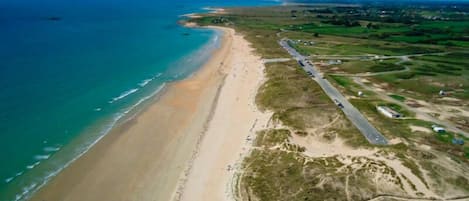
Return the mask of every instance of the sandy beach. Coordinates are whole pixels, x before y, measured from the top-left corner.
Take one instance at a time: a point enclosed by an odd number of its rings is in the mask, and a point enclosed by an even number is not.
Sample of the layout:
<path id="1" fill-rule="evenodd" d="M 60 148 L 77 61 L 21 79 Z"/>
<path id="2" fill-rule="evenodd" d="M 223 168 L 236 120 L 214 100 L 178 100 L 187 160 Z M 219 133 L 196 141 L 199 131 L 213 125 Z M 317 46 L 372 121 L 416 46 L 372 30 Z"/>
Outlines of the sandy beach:
<path id="1" fill-rule="evenodd" d="M 220 29 L 224 32 L 221 47 L 215 51 L 210 60 L 194 75 L 182 81 L 171 84 L 155 101 L 135 117 L 114 129 L 84 155 L 64 170 L 35 194 L 31 200 L 45 201 L 58 200 L 76 201 L 111 200 L 169 200 L 173 199 L 194 200 L 216 200 L 225 199 L 227 185 L 232 177 L 234 168 L 227 172 L 227 167 L 239 160 L 245 146 L 247 136 L 252 135 L 256 127 L 261 127 L 268 121 L 268 116 L 259 112 L 255 107 L 254 98 L 258 87 L 262 80 L 262 64 L 260 58 L 253 55 L 248 43 L 231 29 Z"/>
<path id="2" fill-rule="evenodd" d="M 233 200 L 233 191 L 235 188 L 236 178 L 236 174 L 239 170 L 243 157 L 249 153 L 251 143 L 255 137 L 256 131 L 266 128 L 269 122 L 271 115 L 270 113 L 263 113 L 258 110 L 255 103 L 255 98 L 258 89 L 264 80 L 264 65 L 261 58 L 253 54 L 253 50 L 248 42 L 240 35 L 234 34 L 234 30 L 228 29 L 227 31 L 232 32 L 233 38 L 232 53 L 227 61 L 227 65 L 230 66 L 224 86 L 222 87 L 212 120 L 208 124 L 207 130 L 199 148 L 198 147 L 196 159 L 190 165 L 190 170 L 187 175 L 183 175 L 183 182 L 179 184 L 178 191 L 173 200 L 195 201 L 222 200 Z"/>

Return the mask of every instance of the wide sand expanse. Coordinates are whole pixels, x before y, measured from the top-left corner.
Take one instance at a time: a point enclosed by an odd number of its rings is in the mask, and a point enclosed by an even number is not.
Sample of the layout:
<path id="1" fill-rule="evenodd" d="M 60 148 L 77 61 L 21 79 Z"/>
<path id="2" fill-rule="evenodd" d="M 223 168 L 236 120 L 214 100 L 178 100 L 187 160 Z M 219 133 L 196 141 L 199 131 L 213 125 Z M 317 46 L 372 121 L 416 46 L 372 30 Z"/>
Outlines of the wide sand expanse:
<path id="1" fill-rule="evenodd" d="M 260 57 L 253 54 L 253 50 L 248 42 L 240 35 L 233 34 L 233 38 L 232 53 L 227 61 L 227 65 L 230 66 L 226 79 L 215 108 L 212 120 L 209 123 L 203 139 L 199 148 L 195 159 L 191 165 L 187 175 L 183 175 L 182 182 L 180 183 L 174 200 L 195 201 L 212 201 L 233 200 L 233 192 L 236 188 L 236 182 L 235 175 L 239 170 L 243 156 L 248 154 L 250 144 L 255 136 L 255 132 L 266 127 L 272 114 L 259 112 L 255 104 L 255 98 L 258 89 L 264 78 L 263 74 L 264 66 Z M 233 33 L 233 30 L 229 29 L 227 30 Z"/>
<path id="2" fill-rule="evenodd" d="M 185 80 L 170 85 L 158 99 L 135 117 L 114 129 L 84 155 L 64 170 L 33 196 L 32 200 L 43 201 L 102 201 L 106 200 L 121 201 L 170 200 L 175 191 L 179 179 L 194 155 L 194 151 L 204 132 L 215 108 L 218 96 L 229 68 L 224 61 L 229 59 L 233 53 L 233 31 L 224 31 L 221 48 L 215 52 L 210 60 L 193 76 Z M 236 121 L 243 121 L 240 119 L 232 119 Z"/>

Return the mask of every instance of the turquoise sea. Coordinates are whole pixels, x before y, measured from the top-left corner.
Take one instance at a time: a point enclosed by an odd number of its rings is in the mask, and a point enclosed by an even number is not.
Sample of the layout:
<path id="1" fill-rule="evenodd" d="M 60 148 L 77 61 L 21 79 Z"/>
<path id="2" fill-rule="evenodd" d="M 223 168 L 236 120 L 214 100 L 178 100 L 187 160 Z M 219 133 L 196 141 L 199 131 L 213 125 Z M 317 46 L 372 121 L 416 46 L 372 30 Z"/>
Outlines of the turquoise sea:
<path id="1" fill-rule="evenodd" d="M 206 29 L 189 29 L 179 26 L 177 22 L 182 14 L 197 12 L 207 12 L 206 7 L 229 6 L 262 5 L 278 4 L 278 2 L 257 0 L 238 0 L 234 1 L 212 0 L 181 0 L 177 1 L 161 0 L 148 1 L 140 0 L 89 0 L 73 1 L 47 0 L 2 0 L 0 4 L 0 183 L 0 201 L 24 200 L 75 159 L 85 152 L 115 125 L 137 111 L 161 89 L 166 83 L 186 77 L 192 73 L 206 61 L 210 54 L 219 44 L 219 33 Z"/>

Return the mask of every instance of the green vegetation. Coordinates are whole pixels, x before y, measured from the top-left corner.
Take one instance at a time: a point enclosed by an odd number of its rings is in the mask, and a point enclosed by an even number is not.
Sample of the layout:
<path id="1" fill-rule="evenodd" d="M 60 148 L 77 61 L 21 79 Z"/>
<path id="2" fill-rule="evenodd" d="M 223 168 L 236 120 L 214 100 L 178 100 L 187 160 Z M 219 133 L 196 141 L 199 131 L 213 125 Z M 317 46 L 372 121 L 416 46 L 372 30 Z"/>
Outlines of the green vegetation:
<path id="1" fill-rule="evenodd" d="M 331 75 L 330 77 L 336 82 L 340 85 L 344 87 L 346 87 L 352 85 L 353 81 L 346 77 L 342 76 Z"/>
<path id="2" fill-rule="evenodd" d="M 454 189 L 454 188 L 463 190 L 464 191 L 469 191 L 469 185 L 466 185 L 469 181 L 468 179 L 459 175 L 459 173 L 456 173 L 452 171 L 447 171 L 443 166 L 442 168 L 441 164 L 435 163 L 428 161 L 423 161 L 420 163 L 422 168 L 429 172 L 428 176 L 432 179 L 439 188 L 436 189 L 439 191 L 443 191 L 443 189 L 447 189 L 448 184 L 452 186 L 450 188 Z"/>
<path id="3" fill-rule="evenodd" d="M 381 100 L 370 98 L 365 99 L 352 99 L 349 101 L 367 117 L 372 120 L 373 125 L 382 133 L 389 138 L 398 137 L 405 139 L 409 139 L 413 137 L 413 134 L 410 129 L 409 124 L 413 121 L 409 120 L 391 119 L 379 113 L 376 108 L 377 105 L 386 105 L 399 112 L 404 114 L 404 116 L 411 115 L 410 113 L 400 108 L 398 105 L 386 103 L 384 104 Z"/>
<path id="4" fill-rule="evenodd" d="M 441 191 L 467 184 L 468 178 L 450 174 L 447 168 L 437 164 L 438 160 L 449 157 L 458 163 L 465 165 L 469 158 L 469 140 L 453 133 L 440 134 L 412 131 L 410 126 L 418 126 L 431 129 L 432 122 L 414 119 L 414 114 L 398 104 L 384 102 L 376 92 L 367 91 L 363 88 L 378 86 L 396 100 L 406 102 L 418 99 L 433 102 L 441 101 L 438 91 L 444 90 L 465 102 L 469 97 L 469 79 L 467 30 L 469 17 L 452 8 L 433 5 L 427 7 L 382 5 L 345 6 L 341 5 L 303 5 L 245 8 L 228 8 L 224 14 L 206 14 L 201 18 L 191 20 L 203 25 L 214 25 L 232 27 L 250 41 L 258 54 L 264 58 L 282 58 L 290 56 L 277 43 L 282 37 L 294 40 L 290 45 L 302 54 L 310 57 L 330 81 L 349 97 L 355 97 L 358 91 L 366 92 L 364 96 L 350 100 L 373 124 L 381 132 L 389 139 L 400 139 L 402 143 L 379 147 L 378 154 L 387 153 L 397 156 L 400 161 L 428 187 L 435 188 L 433 181 L 444 187 Z M 392 194 L 399 194 L 406 181 L 413 188 L 418 188 L 406 177 L 398 178 L 399 173 L 382 162 L 364 157 L 348 157 L 353 163 L 347 165 L 337 157 L 307 157 L 308 150 L 291 142 L 292 137 L 316 137 L 329 143 L 339 136 L 347 145 L 364 148 L 373 147 L 345 117 L 320 88 L 294 61 L 266 64 L 265 73 L 267 78 L 256 97 L 256 103 L 261 109 L 273 112 L 273 124 L 280 123 L 283 129 L 269 129 L 258 133 L 251 153 L 244 161 L 237 191 L 243 200 L 347 200 L 368 200 L 378 192 L 373 173 L 379 171 L 391 178 Z M 385 105 L 403 114 L 406 118 L 390 119 L 377 112 L 376 105 Z M 453 145 L 451 140 L 456 137 L 466 140 L 466 145 Z M 422 150 L 421 145 L 431 146 L 431 151 Z M 354 82 L 363 80 L 363 85 Z M 351 76 L 359 77 L 353 80 Z"/>
<path id="5" fill-rule="evenodd" d="M 468 159 L 469 159 L 469 146 L 465 146 L 464 149 L 464 154 L 465 152 L 464 156 Z"/>
<path id="6" fill-rule="evenodd" d="M 385 74 L 373 77 L 373 82 L 390 84 L 389 90 L 403 89 L 409 92 L 406 96 L 434 101 L 434 94 L 444 87 L 455 91 L 454 96 L 465 99 L 469 98 L 469 92 L 462 87 L 469 85 L 467 54 L 467 43 L 464 36 L 469 34 L 467 17 L 450 8 L 441 8 L 436 5 L 421 8 L 410 6 L 401 5 L 397 8 L 391 5 L 379 7 L 374 6 L 348 7 L 338 6 L 316 5 L 310 6 L 306 5 L 297 7 L 241 8 L 234 8 L 222 17 L 213 16 L 196 20 L 204 24 L 222 24 L 233 27 L 246 34 L 247 39 L 252 41 L 258 52 L 264 57 L 286 57 L 285 52 L 280 49 L 276 42 L 280 37 L 287 37 L 296 40 L 301 40 L 309 42 L 292 44 L 301 54 L 308 55 L 391 55 L 396 56 L 435 53 L 451 53 L 439 55 L 411 56 L 411 60 L 399 63 L 401 59 L 389 58 L 377 60 L 371 57 L 365 59 L 358 57 L 351 60 L 343 59 L 344 63 L 338 66 L 340 70 L 350 73 L 404 71 L 399 73 Z M 422 85 L 421 83 L 429 83 L 430 78 L 435 85 L 429 84 Z M 329 73 L 330 68 L 326 67 L 321 69 Z M 313 60 L 320 61 L 328 59 L 319 58 Z M 447 16 L 441 13 L 452 13 Z M 407 66 L 409 70 L 405 72 Z"/>
<path id="7" fill-rule="evenodd" d="M 292 62 L 278 63 L 274 63 L 266 65 L 266 75 L 268 79 L 261 87 L 256 98 L 257 103 L 261 108 L 271 110 L 275 112 L 274 119 L 281 120 L 284 124 L 300 130 L 314 127 L 319 118 L 310 114 L 318 113 L 321 111 L 328 111 L 332 114 L 336 113 L 336 108 L 322 91 L 318 85 L 314 83 L 298 65 L 296 62 L 290 61 Z"/>
<path id="8" fill-rule="evenodd" d="M 334 80 L 330 83 L 334 84 L 337 83 L 336 87 L 340 90 L 345 94 L 351 96 L 358 96 L 358 93 L 361 92 L 363 97 L 367 97 L 375 95 L 375 93 L 371 91 L 364 90 L 363 87 L 354 82 L 350 77 L 335 75 L 330 75 L 326 77 L 328 78 L 332 78 L 329 80 Z"/>
<path id="9" fill-rule="evenodd" d="M 371 72 L 381 72 L 392 71 L 403 70 L 406 68 L 404 67 L 399 65 L 393 64 L 386 64 L 381 63 L 374 65 L 370 67 Z"/>
<path id="10" fill-rule="evenodd" d="M 399 101 L 403 102 L 407 99 L 403 96 L 401 96 L 396 94 L 392 94 L 388 96 L 394 99 Z"/>
<path id="11" fill-rule="evenodd" d="M 291 135 L 289 130 L 283 129 L 272 130 L 274 129 L 270 130 L 264 130 L 259 132 L 254 145 L 260 147 L 272 147 L 276 145 L 281 144 L 284 142 L 288 142 L 288 140 Z"/>
<path id="12" fill-rule="evenodd" d="M 452 13 L 450 21 L 446 21 L 442 24 L 440 13 L 427 13 L 429 7 L 421 8 L 403 5 L 399 5 L 399 7 L 385 6 L 378 8 L 374 5 L 366 6 L 353 6 L 347 7 L 335 6 L 326 6 L 316 5 L 310 7 L 306 6 L 302 9 L 297 11 L 302 13 L 301 17 L 296 15 L 296 19 L 306 18 L 310 21 L 303 23 L 298 23 L 290 26 L 288 30 L 329 35 L 334 35 L 359 38 L 376 39 L 399 42 L 433 44 L 441 44 L 451 46 L 465 45 L 464 38 L 468 31 L 469 22 L 463 20 L 468 18 L 457 11 L 445 8 L 444 13 Z M 325 14 L 324 10 L 329 10 Z"/>
<path id="13" fill-rule="evenodd" d="M 403 165 L 410 169 L 412 173 L 418 177 L 426 186 L 428 189 L 428 185 L 426 181 L 423 176 L 423 173 L 418 165 L 411 159 L 405 158 L 401 158 Z"/>
<path id="14" fill-rule="evenodd" d="M 425 140 L 429 143 L 433 144 L 436 149 L 450 153 L 454 156 L 461 159 L 462 161 L 465 157 L 465 159 L 469 159 L 469 145 L 466 143 L 469 142 L 469 138 L 467 138 L 461 135 L 453 133 L 454 132 L 447 132 L 443 134 L 435 134 L 430 138 Z M 466 144 L 462 145 L 456 145 L 452 143 L 452 140 L 456 138 L 464 140 Z"/>
<path id="15" fill-rule="evenodd" d="M 375 185 L 370 173 L 366 168 L 376 169 L 384 169 L 383 173 L 395 177 L 396 173 L 384 164 L 377 162 L 364 160 L 363 158 L 353 158 L 354 164 L 363 167 L 352 171 L 351 165 L 347 166 L 335 157 L 325 157 L 309 160 L 303 155 L 298 152 L 293 152 L 283 149 L 283 145 L 291 143 L 285 137 L 289 135 L 288 131 L 284 130 L 270 130 L 260 131 L 254 143 L 257 147 L 252 151 L 251 155 L 244 160 L 243 164 L 244 170 L 238 191 L 245 200 L 291 200 L 296 201 L 313 200 L 342 200 L 347 196 L 345 189 L 346 187 L 352 199 L 357 200 L 369 199 L 377 193 Z"/>
<path id="16" fill-rule="evenodd" d="M 249 200 L 253 199 L 258 200 L 299 200 L 323 200 L 326 198 L 334 198 L 339 199 L 344 198 L 345 194 L 343 187 L 335 186 L 333 182 L 328 182 L 321 184 L 321 180 L 324 176 L 334 181 L 343 183 L 345 175 L 333 177 L 325 176 L 329 173 L 335 172 L 342 164 L 333 158 L 325 158 L 324 160 L 312 161 L 304 165 L 304 158 L 300 155 L 296 153 L 288 152 L 277 150 L 255 150 L 245 161 L 245 172 L 242 178 L 240 193 Z M 363 191 L 372 193 L 371 189 L 367 189 Z M 323 165 L 326 159 L 329 166 Z"/>
<path id="17" fill-rule="evenodd" d="M 351 58 L 353 58 L 356 60 L 341 60 L 343 63 L 337 66 L 340 67 L 340 71 L 344 71 L 346 73 L 356 74 L 361 73 L 375 73 L 379 72 L 398 71 L 405 70 L 406 68 L 401 64 L 395 64 L 401 61 L 397 59 L 375 60 L 357 60 L 356 56 Z M 323 68 L 327 73 L 328 69 L 330 72 L 330 68 Z"/>

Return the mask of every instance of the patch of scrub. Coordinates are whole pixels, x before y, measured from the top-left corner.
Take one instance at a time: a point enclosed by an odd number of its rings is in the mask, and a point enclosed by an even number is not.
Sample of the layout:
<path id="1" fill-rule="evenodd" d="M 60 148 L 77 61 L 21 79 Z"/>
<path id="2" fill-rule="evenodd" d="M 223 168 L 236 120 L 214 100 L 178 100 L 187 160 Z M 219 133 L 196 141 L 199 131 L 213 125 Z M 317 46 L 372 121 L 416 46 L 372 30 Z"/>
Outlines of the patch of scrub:
<path id="1" fill-rule="evenodd" d="M 420 126 L 412 125 L 409 126 L 412 132 L 418 132 L 431 133 L 432 131 L 428 128 Z"/>

